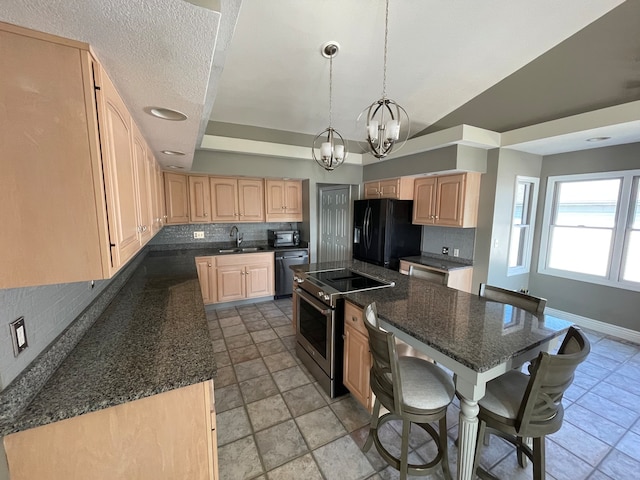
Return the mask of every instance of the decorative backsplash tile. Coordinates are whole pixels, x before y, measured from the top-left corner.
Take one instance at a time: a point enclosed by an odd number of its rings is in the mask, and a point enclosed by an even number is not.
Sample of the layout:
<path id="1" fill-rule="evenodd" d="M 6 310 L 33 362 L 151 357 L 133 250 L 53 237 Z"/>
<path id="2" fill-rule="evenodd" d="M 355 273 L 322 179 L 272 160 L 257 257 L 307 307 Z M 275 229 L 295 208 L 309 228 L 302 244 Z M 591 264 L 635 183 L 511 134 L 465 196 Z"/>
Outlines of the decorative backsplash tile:
<path id="1" fill-rule="evenodd" d="M 455 248 L 459 250 L 459 258 L 465 260 L 472 261 L 474 256 L 475 234 L 477 229 L 473 228 L 457 228 L 433 226 L 423 226 L 421 248 L 422 252 L 434 255 L 442 255 L 442 247 L 449 247 L 448 257 L 453 257 Z"/>
<path id="2" fill-rule="evenodd" d="M 279 230 L 298 229 L 298 223 L 294 222 L 285 222 L 283 223 L 253 223 L 221 224 L 197 224 L 175 225 L 167 225 L 151 240 L 150 245 L 154 245 L 188 243 L 204 243 L 227 242 L 232 240 L 230 234 L 231 228 L 235 225 L 243 236 L 244 241 L 266 242 L 268 238 L 268 229 Z M 194 232 L 204 232 L 204 238 L 194 239 Z"/>

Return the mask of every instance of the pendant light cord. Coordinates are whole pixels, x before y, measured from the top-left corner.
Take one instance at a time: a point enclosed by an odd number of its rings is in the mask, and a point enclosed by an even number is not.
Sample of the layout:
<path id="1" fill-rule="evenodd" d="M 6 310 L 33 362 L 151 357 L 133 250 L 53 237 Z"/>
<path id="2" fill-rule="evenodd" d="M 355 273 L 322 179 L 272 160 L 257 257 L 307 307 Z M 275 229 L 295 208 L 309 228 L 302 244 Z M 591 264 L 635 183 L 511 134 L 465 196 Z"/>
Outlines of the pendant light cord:
<path id="1" fill-rule="evenodd" d="M 384 53 L 383 76 L 383 83 L 382 98 L 385 99 L 386 97 L 386 87 L 387 53 L 388 31 L 389 4 L 389 0 L 386 0 L 385 24 L 384 48 Z"/>
<path id="2" fill-rule="evenodd" d="M 331 55 L 330 58 L 330 73 L 329 94 L 329 128 L 331 128 L 332 124 L 332 72 L 333 56 L 335 55 Z"/>

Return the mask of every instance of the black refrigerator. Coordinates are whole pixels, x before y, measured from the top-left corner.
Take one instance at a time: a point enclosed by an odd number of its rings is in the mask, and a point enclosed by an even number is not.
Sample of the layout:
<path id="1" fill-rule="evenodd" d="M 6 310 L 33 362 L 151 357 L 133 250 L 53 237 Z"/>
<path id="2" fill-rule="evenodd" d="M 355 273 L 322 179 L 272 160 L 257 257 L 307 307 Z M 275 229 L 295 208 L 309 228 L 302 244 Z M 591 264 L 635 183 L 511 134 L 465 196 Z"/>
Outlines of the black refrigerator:
<path id="1" fill-rule="evenodd" d="M 420 255 L 422 226 L 412 224 L 413 200 L 377 199 L 355 200 L 354 205 L 353 258 L 359 260 L 396 270 L 399 268 L 399 258 L 409 256 Z"/>

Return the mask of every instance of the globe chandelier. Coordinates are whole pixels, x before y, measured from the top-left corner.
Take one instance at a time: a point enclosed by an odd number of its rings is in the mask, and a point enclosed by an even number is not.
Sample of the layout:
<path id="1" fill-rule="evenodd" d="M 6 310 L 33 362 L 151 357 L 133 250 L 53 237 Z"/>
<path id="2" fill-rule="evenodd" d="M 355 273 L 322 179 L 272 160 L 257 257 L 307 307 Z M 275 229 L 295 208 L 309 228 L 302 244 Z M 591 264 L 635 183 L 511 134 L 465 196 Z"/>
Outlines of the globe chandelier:
<path id="1" fill-rule="evenodd" d="M 389 9 L 389 0 L 386 0 L 384 50 L 383 79 L 382 96 L 362 111 L 357 120 L 358 129 L 366 134 L 366 141 L 362 143 L 363 148 L 377 158 L 385 158 L 396 146 L 396 150 L 400 149 L 406 142 L 409 136 L 410 126 L 410 119 L 405 109 L 396 102 L 388 98 L 386 92 L 387 66 L 388 27 Z"/>
<path id="2" fill-rule="evenodd" d="M 323 57 L 328 58 L 330 63 L 329 76 L 329 126 L 314 138 L 312 150 L 312 155 L 315 161 L 327 171 L 332 171 L 343 163 L 347 156 L 347 144 L 340 133 L 332 127 L 332 74 L 333 58 L 338 54 L 340 47 L 338 43 L 334 41 L 329 41 L 322 45 L 321 50 Z"/>

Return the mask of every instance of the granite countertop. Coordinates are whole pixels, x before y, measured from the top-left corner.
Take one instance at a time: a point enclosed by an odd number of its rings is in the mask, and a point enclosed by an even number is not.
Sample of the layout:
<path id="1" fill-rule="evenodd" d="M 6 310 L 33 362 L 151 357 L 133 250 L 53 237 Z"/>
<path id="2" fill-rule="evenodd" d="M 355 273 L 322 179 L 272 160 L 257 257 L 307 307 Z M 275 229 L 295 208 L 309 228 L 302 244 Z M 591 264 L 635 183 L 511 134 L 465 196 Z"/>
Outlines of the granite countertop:
<path id="1" fill-rule="evenodd" d="M 50 423 L 211 379 L 217 373 L 194 258 L 194 250 L 152 251 L 147 255 L 108 307 L 95 322 L 29 405 L 10 425 L 3 425 L 2 435 Z"/>
<path id="2" fill-rule="evenodd" d="M 471 262 L 460 259 L 454 260 L 447 256 L 443 255 L 427 255 L 423 254 L 418 256 L 404 257 L 401 260 L 419 264 L 447 271 L 470 268 L 473 266 Z"/>
<path id="3" fill-rule="evenodd" d="M 334 262 L 292 267 L 296 270 L 309 271 L 343 267 L 391 282 L 395 282 L 395 286 L 346 295 L 349 301 L 363 308 L 375 300 L 380 318 L 384 321 L 434 349 L 477 372 L 484 372 L 525 351 L 563 334 L 572 323 L 547 315 L 536 315 L 513 306 L 487 300 L 478 296 L 370 264 L 354 260 L 355 261 Z"/>
<path id="4" fill-rule="evenodd" d="M 219 250 L 228 250 L 237 248 L 236 242 L 207 242 L 179 244 L 167 244 L 153 245 L 152 248 L 155 251 L 170 250 L 186 250 L 195 251 L 197 256 L 207 256 L 251 253 L 270 252 L 294 250 L 308 250 L 308 242 L 302 242 L 297 246 L 289 246 L 273 247 L 262 241 L 243 241 L 239 248 L 256 248 L 259 250 L 253 251 L 246 251 L 222 252 Z"/>

